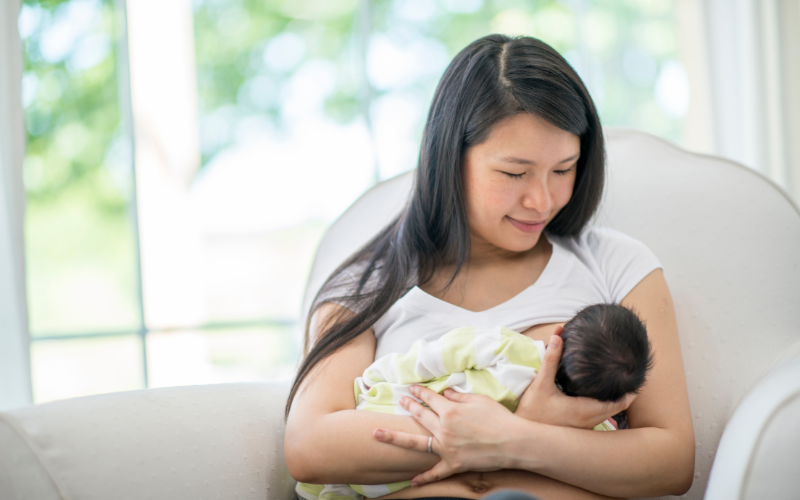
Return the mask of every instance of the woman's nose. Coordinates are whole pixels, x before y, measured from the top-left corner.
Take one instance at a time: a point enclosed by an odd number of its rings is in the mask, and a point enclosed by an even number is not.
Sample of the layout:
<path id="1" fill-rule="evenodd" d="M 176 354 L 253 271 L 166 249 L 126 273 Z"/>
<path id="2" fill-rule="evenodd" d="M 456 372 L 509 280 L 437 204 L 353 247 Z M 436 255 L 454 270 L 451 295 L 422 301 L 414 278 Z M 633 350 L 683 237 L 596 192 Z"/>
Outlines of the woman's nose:
<path id="1" fill-rule="evenodd" d="M 546 179 L 535 179 L 527 189 L 522 201 L 523 206 L 536 211 L 541 214 L 548 213 L 552 207 L 552 197 Z"/>

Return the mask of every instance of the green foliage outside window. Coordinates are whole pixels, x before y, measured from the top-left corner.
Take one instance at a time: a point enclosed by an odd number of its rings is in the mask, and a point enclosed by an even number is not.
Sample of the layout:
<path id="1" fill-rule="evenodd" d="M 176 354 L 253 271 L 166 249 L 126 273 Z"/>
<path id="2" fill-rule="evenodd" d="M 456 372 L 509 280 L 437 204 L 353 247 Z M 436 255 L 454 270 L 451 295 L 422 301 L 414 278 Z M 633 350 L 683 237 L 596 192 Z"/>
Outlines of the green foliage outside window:
<path id="1" fill-rule="evenodd" d="M 27 152 L 24 168 L 24 178 L 27 194 L 26 221 L 26 254 L 31 335 L 124 330 L 138 329 L 133 243 L 127 215 L 130 189 L 131 167 L 128 143 L 121 133 L 117 80 L 115 13 L 112 1 L 84 0 L 35 2 L 28 0 L 23 3 L 19 24 L 24 54 L 23 98 L 27 131 Z"/>

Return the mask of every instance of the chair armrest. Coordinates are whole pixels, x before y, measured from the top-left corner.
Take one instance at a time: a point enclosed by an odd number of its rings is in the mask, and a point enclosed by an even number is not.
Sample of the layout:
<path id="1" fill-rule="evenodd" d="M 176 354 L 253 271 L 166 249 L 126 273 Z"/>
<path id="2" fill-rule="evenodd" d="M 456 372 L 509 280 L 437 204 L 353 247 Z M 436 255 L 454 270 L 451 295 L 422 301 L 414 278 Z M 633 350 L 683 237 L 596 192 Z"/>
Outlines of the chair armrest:
<path id="1" fill-rule="evenodd" d="M 800 398 L 800 353 L 797 348 L 799 343 L 788 350 L 753 388 L 742 401 L 729 421 L 722 436 L 710 475 L 704 500 L 779 498 L 795 498 L 800 488 Z"/>
<path id="2" fill-rule="evenodd" d="M 74 399 L 26 407 L 0 414 L 0 498 L 35 498 L 39 499 L 88 498 L 140 499 L 145 498 L 234 498 L 237 491 L 241 497 L 280 500 L 293 497 L 294 482 L 286 469 L 283 456 L 284 419 L 282 413 L 290 385 L 282 383 L 242 383 L 143 390 Z"/>

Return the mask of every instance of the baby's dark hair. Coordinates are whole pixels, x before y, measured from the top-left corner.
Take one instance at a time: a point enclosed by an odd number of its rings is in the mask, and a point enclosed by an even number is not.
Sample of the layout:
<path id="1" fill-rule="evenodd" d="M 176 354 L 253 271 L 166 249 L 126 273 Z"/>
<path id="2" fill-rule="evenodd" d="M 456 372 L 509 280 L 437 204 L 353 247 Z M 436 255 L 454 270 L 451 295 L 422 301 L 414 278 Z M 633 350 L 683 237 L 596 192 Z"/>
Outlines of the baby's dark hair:
<path id="1" fill-rule="evenodd" d="M 645 326 L 635 313 L 625 307 L 614 304 L 596 304 L 585 308 L 564 325 L 562 357 L 556 377 L 556 382 L 567 395 L 583 396 L 605 401 L 617 401 L 629 393 L 636 393 L 644 385 L 647 373 L 654 363 Z"/>

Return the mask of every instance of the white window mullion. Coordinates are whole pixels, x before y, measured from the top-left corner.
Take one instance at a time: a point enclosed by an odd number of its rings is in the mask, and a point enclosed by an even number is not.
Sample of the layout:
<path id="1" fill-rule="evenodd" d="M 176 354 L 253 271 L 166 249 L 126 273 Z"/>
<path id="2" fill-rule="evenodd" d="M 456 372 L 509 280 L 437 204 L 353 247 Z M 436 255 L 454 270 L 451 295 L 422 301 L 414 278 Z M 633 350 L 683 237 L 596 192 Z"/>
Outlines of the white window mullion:
<path id="1" fill-rule="evenodd" d="M 130 72 L 130 90 L 135 140 L 135 179 L 137 195 L 139 243 L 145 324 L 147 329 L 193 327 L 207 323 L 207 292 L 203 272 L 202 237 L 199 230 L 197 217 L 188 192 L 194 176 L 200 165 L 192 8 L 190 0 L 163 2 L 155 0 L 127 1 L 127 37 Z"/>
<path id="2" fill-rule="evenodd" d="M 21 97 L 22 53 L 17 24 L 20 7 L 20 0 L 8 0 L 0 3 L 0 72 L 3 76 L 0 80 L 0 411 L 32 403 L 32 398 L 25 276 L 23 227 L 25 198 L 22 177 L 22 167 L 25 149 L 25 135 L 24 118 Z"/>
<path id="3" fill-rule="evenodd" d="M 142 350 L 143 384 L 145 388 L 149 387 L 148 359 L 146 338 L 147 330 L 147 324 L 144 311 L 144 299 L 143 294 L 140 237 L 135 161 L 136 155 L 131 89 L 127 5 L 127 0 L 115 0 L 117 44 L 117 62 L 118 90 L 121 122 L 121 126 L 128 141 L 131 153 L 131 161 L 130 165 L 132 182 L 128 210 L 133 236 L 136 271 L 136 288 L 140 326 L 139 333 Z"/>

